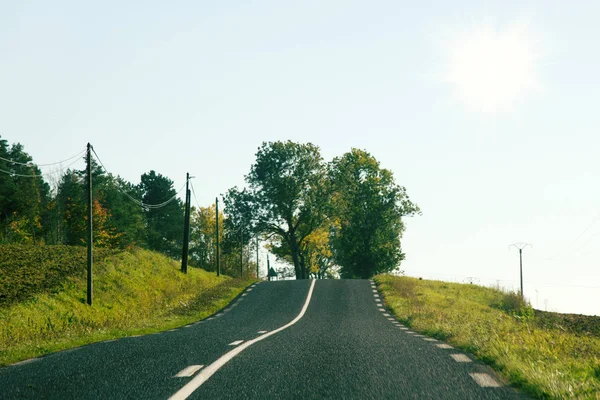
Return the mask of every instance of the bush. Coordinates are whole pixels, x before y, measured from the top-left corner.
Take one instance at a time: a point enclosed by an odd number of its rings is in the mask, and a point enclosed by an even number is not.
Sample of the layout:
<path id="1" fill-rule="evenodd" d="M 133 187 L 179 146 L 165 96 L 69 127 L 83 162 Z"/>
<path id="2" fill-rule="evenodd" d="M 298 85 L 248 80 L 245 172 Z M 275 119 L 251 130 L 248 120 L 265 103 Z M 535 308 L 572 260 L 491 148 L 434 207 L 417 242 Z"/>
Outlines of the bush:
<path id="1" fill-rule="evenodd" d="M 11 244 L 7 245 L 0 245 L 0 308 L 17 302 L 26 300 L 39 293 L 52 293 L 59 290 L 66 278 L 83 276 L 87 268 L 87 251 L 86 247 L 64 246 L 60 245 L 54 246 L 42 246 Z M 94 261 L 100 261 L 114 252 L 106 249 L 94 249 Z"/>

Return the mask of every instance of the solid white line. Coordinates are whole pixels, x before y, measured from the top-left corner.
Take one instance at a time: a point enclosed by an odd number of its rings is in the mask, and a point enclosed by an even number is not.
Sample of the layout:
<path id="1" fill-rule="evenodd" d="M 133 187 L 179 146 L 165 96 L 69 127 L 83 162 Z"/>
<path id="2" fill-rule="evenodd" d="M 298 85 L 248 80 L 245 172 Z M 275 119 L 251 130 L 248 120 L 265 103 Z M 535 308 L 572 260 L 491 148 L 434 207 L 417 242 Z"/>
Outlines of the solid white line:
<path id="1" fill-rule="evenodd" d="M 470 358 L 463 354 L 450 354 L 451 357 L 457 362 L 466 362 L 464 363 L 472 362 L 472 360 Z"/>
<path id="2" fill-rule="evenodd" d="M 260 330 L 262 331 L 258 331 L 257 333 L 262 334 L 269 332 L 265 330 Z"/>
<path id="3" fill-rule="evenodd" d="M 311 299 L 316 280 L 313 280 L 309 289 L 305 303 L 299 314 L 289 323 L 277 329 L 246 342 L 228 352 L 204 369 L 181 389 L 168 399 L 171 400 L 181 400 L 186 399 L 199 387 L 205 382 L 224 365 L 244 350 L 253 344 L 279 332 L 284 330 L 298 322 L 305 314 Z"/>
<path id="4" fill-rule="evenodd" d="M 229 344 L 231 346 L 236 346 L 244 342 L 244 340 L 238 340 L 236 341 L 235 341 Z"/>
<path id="5" fill-rule="evenodd" d="M 204 366 L 202 365 L 192 365 L 185 368 L 175 375 L 175 377 L 190 377 L 200 369 Z"/>
<path id="6" fill-rule="evenodd" d="M 40 358 L 30 358 L 32 359 L 28 359 L 12 364 L 11 365 L 11 366 L 15 366 L 22 365 L 38 361 L 40 361 Z"/>
<path id="7" fill-rule="evenodd" d="M 479 386 L 484 387 L 500 387 L 501 385 L 497 382 L 489 375 L 485 373 L 469 373 L 469 374 L 476 382 Z"/>

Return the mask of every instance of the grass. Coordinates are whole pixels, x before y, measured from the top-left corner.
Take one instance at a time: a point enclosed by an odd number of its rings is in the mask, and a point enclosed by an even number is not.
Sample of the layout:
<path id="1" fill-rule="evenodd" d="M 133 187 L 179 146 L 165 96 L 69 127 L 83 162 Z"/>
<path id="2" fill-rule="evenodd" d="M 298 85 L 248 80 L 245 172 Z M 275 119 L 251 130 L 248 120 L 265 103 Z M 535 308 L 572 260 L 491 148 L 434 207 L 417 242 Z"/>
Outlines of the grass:
<path id="1" fill-rule="evenodd" d="M 218 277 L 201 269 L 189 268 L 187 276 L 181 273 L 179 264 L 161 254 L 139 249 L 115 253 L 102 255 L 103 260 L 94 264 L 94 303 L 92 307 L 86 304 L 86 285 L 85 274 L 80 271 L 63 276 L 59 284 L 54 273 L 50 273 L 48 280 L 37 277 L 33 279 L 19 278 L 18 282 L 37 281 L 37 289 L 30 292 L 25 300 L 18 301 L 14 299 L 0 306 L 0 366 L 89 343 L 132 335 L 152 333 L 184 325 L 204 318 L 225 306 L 253 281 L 232 279 L 225 276 Z M 46 265 L 37 258 L 38 268 L 31 268 L 31 262 L 22 257 L 23 269 L 29 272 L 40 270 L 39 274 L 45 276 Z M 43 246 L 44 252 L 64 254 L 64 246 Z M 10 276 L 27 275 L 12 270 Z M 85 262 L 78 264 L 79 270 L 85 271 Z M 85 247 L 67 251 L 82 251 L 85 255 Z M 48 258 L 52 260 L 59 256 L 54 254 Z M 12 262 L 13 269 L 20 267 Z"/>
<path id="2" fill-rule="evenodd" d="M 583 323 L 583 328 L 572 323 L 567 330 L 562 316 L 542 317 L 514 293 L 473 285 L 421 280 L 415 278 L 378 275 L 375 279 L 387 305 L 400 321 L 417 331 L 445 341 L 470 353 L 496 370 L 512 385 L 537 398 L 559 398 L 600 399 L 600 338 L 595 329 L 598 320 L 594 317 L 587 318 L 590 323 Z"/>

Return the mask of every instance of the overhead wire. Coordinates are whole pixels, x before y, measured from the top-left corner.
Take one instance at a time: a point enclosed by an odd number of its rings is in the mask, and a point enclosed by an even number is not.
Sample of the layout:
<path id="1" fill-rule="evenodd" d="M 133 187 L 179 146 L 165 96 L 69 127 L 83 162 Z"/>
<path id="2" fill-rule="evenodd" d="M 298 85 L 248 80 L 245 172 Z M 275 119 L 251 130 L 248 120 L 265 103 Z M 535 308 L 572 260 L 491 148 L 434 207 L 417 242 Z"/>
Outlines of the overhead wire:
<path id="1" fill-rule="evenodd" d="M 24 163 L 1 157 L 0 156 L 0 160 L 2 160 L 11 163 L 24 166 L 35 166 L 39 167 L 50 166 L 61 164 L 67 162 L 84 154 L 86 150 L 84 149 L 75 155 L 64 160 L 59 161 L 51 163 L 43 164 L 37 164 L 32 162 L 32 161 L 25 163 Z"/>
<path id="2" fill-rule="evenodd" d="M 21 174 L 10 171 L 5 171 L 7 170 L 0 169 L 0 173 L 1 172 L 17 177 L 32 178 L 36 178 L 48 176 L 61 172 L 62 171 L 57 171 L 49 172 L 41 174 Z M 81 160 L 77 159 L 76 160 L 65 166 L 65 168 L 67 168 L 71 166 L 80 161 Z M 33 167 L 34 166 L 38 166 L 34 164 L 22 164 L 24 165 Z M 56 164 L 51 164 L 54 165 Z"/>
<path id="3" fill-rule="evenodd" d="M 195 192 L 193 184 L 190 178 L 190 184 L 192 191 L 193 196 L 197 207 L 198 207 L 198 210 L 200 210 L 199 202 L 198 201 Z"/>
<path id="4" fill-rule="evenodd" d="M 111 180 L 111 182 L 115 188 L 123 194 L 132 201 L 141 207 L 148 209 L 158 209 L 163 207 L 174 201 L 181 192 L 185 186 L 185 184 L 171 197 L 163 202 L 156 204 L 148 204 L 135 198 L 125 191 Z M 98 155 L 95 150 L 91 145 L 91 149 L 100 164 L 109 175 L 112 175 L 105 166 Z"/>

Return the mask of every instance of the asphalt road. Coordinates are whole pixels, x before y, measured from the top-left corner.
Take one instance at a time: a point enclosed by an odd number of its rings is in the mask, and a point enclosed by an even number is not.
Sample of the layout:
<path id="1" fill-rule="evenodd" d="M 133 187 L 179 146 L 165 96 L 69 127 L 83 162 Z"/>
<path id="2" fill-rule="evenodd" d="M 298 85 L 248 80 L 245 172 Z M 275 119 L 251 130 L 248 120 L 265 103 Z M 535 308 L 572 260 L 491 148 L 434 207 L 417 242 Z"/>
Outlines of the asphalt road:
<path id="1" fill-rule="evenodd" d="M 435 399 L 509 399 L 525 397 L 503 384 L 493 372 L 467 355 L 440 342 L 418 336 L 394 320 L 380 305 L 378 294 L 368 280 L 306 281 L 263 282 L 250 288 L 222 312 L 198 323 L 163 333 L 98 343 L 50 355 L 0 369 L 0 399 L 316 399 L 323 398 L 346 399 L 399 399 L 412 398 Z"/>

